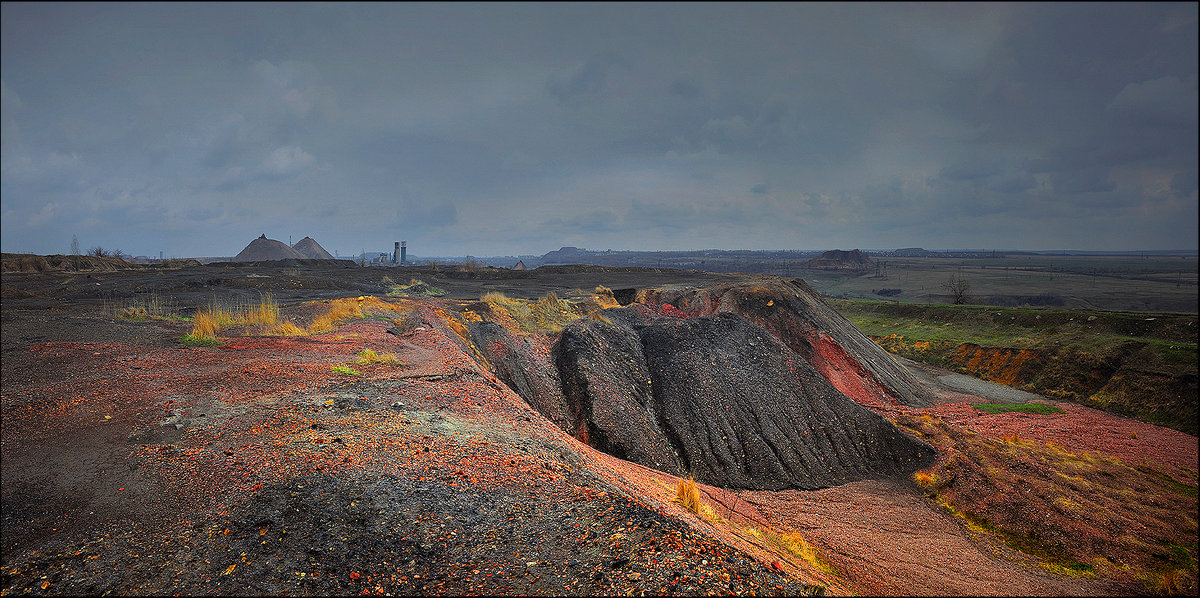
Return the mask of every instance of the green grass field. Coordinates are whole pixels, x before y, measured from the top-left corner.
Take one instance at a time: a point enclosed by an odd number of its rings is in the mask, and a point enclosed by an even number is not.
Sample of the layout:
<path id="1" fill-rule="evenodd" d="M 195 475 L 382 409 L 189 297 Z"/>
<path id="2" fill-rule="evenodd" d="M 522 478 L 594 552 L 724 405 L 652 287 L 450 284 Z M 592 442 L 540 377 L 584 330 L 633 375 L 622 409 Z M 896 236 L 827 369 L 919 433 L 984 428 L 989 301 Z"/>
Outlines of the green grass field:
<path id="1" fill-rule="evenodd" d="M 972 304 L 1005 306 L 1035 305 L 1112 310 L 1181 312 L 1196 312 L 1198 298 L 1198 262 L 1196 257 L 1072 256 L 1014 256 L 976 259 L 952 258 L 878 258 L 876 268 L 860 275 L 814 270 L 797 270 L 793 273 L 827 296 L 854 299 L 883 299 L 876 292 L 882 289 L 899 289 L 900 293 L 886 299 L 898 303 L 946 303 L 949 299 L 941 284 L 956 273 L 968 280 Z"/>
<path id="2" fill-rule="evenodd" d="M 1003 308 L 967 305 L 896 303 L 884 301 L 829 299 L 829 303 L 859 329 L 893 353 L 1056 399 L 1073 401 L 1197 434 L 1197 315 L 1193 313 L 1170 313 L 1034 308 Z"/>

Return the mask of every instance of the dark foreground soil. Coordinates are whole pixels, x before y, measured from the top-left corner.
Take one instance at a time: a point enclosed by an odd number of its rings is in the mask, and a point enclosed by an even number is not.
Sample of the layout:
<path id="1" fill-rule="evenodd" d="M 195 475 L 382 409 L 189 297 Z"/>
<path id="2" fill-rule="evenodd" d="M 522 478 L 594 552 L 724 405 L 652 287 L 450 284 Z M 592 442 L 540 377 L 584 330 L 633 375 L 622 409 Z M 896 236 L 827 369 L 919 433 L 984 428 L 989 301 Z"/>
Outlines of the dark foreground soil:
<path id="1" fill-rule="evenodd" d="M 391 321 L 357 321 L 325 334 L 300 337 L 231 336 L 217 347 L 186 347 L 177 342 L 191 325 L 167 320 L 131 321 L 115 318 L 112 303 L 154 294 L 184 310 L 227 295 L 249 298 L 268 290 L 291 312 L 302 313 L 301 300 L 385 293 L 384 271 L 276 269 L 261 265 L 152 272 L 4 274 L 2 390 L 0 400 L 3 497 L 0 594 L 537 594 L 882 594 L 1103 595 L 1146 591 L 1136 578 L 1060 576 L 995 542 L 971 533 L 908 479 L 858 482 L 820 491 L 733 492 L 702 486 L 703 496 L 718 517 L 700 517 L 671 502 L 677 478 L 601 454 L 558 430 L 462 351 L 440 328 L 430 325 L 447 298 L 403 301 L 410 325 L 403 336 L 387 333 Z M 489 289 L 524 298 L 604 284 L 612 289 L 710 282 L 719 275 L 596 269 L 503 279 L 420 276 L 456 298 L 474 300 Z M 1135 422 L 1134 434 L 1154 440 L 1174 465 L 1169 472 L 1195 484 L 1196 439 Z M 802 534 L 827 557 L 833 568 L 825 571 L 746 532 L 750 528 Z M 996 429 L 995 421 L 1023 422 L 1022 416 L 974 415 L 947 395 L 936 409 L 960 426 Z M 332 372 L 364 349 L 397 354 L 402 363 L 359 366 L 360 378 Z M 1062 446 L 1078 446 L 1080 429 L 1060 421 Z M 1025 437 L 1048 436 L 1033 425 Z"/>

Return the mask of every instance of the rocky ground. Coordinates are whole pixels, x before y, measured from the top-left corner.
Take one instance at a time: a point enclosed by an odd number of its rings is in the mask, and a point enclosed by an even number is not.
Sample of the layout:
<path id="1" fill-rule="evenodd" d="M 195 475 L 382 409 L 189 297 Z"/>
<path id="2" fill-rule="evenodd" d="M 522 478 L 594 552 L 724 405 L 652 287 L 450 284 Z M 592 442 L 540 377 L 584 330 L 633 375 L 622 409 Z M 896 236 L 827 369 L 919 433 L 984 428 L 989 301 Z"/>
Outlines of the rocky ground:
<path id="1" fill-rule="evenodd" d="M 251 299 L 268 290 L 296 317 L 316 309 L 303 300 L 387 293 L 383 275 L 404 283 L 396 271 L 208 266 L 166 271 L 3 274 L 3 387 L 0 397 L 3 505 L 0 592 L 7 594 L 573 594 L 962 594 L 1099 595 L 1141 593 L 1148 587 L 1133 575 L 1063 575 L 967 526 L 909 478 L 861 481 L 815 491 L 733 491 L 700 485 L 708 513 L 692 513 L 671 500 L 678 478 L 597 452 L 550 423 L 471 357 L 435 322 L 459 300 L 474 300 L 490 289 L 525 298 L 603 284 L 612 289 L 712 283 L 719 275 L 671 272 L 564 269 L 514 278 L 461 277 L 409 272 L 448 292 L 445 297 L 398 300 L 396 320 L 353 321 L 327 333 L 296 337 L 228 336 L 219 347 L 188 347 L 177 342 L 191 324 L 169 320 L 133 321 L 114 317 L 119 304 L 154 294 L 185 312 L 215 296 Z M 1154 465 L 1195 491 L 1196 438 L 1079 407 L 1049 421 L 1022 414 L 985 414 L 968 407 L 979 400 L 936 382 L 936 376 L 922 378 L 939 403 L 931 408 L 875 406 L 888 418 L 933 413 L 950 425 L 1000 437 L 1010 428 L 1025 438 Z M 771 533 L 802 535 L 828 562 L 825 568 L 770 541 Z M 363 349 L 395 354 L 401 363 L 358 366 L 361 377 L 333 372 Z"/>

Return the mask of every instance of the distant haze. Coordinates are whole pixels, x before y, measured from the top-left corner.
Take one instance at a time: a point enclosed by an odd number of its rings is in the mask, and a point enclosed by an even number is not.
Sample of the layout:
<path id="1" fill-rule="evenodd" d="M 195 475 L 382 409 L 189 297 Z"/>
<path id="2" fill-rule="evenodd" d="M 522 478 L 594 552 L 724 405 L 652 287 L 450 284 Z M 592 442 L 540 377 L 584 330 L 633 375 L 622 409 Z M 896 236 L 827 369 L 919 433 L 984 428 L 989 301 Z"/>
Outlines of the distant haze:
<path id="1" fill-rule="evenodd" d="M 407 241 L 410 255 L 539 255 L 566 245 L 596 250 L 955 248 L 1123 250 L 1197 248 L 1198 200 L 1197 4 L 861 4 L 462 4 L 458 3 L 78 4 L 5 2 L 2 6 L 0 244 L 5 252 L 68 253 L 75 234 L 83 251 L 96 245 L 136 255 L 233 256 L 259 235 L 292 243 L 308 236 L 342 257 Z"/>

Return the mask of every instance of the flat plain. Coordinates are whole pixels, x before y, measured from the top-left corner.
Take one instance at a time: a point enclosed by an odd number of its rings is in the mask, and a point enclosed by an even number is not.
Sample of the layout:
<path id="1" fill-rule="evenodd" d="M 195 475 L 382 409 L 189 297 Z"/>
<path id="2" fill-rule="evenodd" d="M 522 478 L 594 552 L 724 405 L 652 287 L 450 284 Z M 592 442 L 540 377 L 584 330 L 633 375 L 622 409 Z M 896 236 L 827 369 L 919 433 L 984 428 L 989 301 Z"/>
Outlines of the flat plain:
<path id="1" fill-rule="evenodd" d="M 877 405 L 871 409 L 939 450 L 939 461 L 911 478 L 867 480 L 814 491 L 755 491 L 699 485 L 699 506 L 691 510 L 677 501 L 680 478 L 608 456 L 551 424 L 495 376 L 458 333 L 487 292 L 526 302 L 552 294 L 583 306 L 601 285 L 626 298 L 635 290 L 757 280 L 756 276 L 645 269 L 551 267 L 532 271 L 441 268 L 363 268 L 305 263 L 261 263 L 81 271 L 5 272 L 3 279 L 3 552 L 0 591 L 9 594 L 564 594 L 1100 595 L 1196 592 L 1197 437 L 1067 401 L 1032 399 L 1055 409 L 1013 410 L 975 408 L 1008 400 L 1005 393 L 940 383 L 949 371 L 915 363 L 912 367 L 937 401 L 925 408 Z M 243 316 L 206 347 L 184 344 L 202 309 L 215 307 Z M 257 308 L 301 333 L 268 333 L 245 317 Z M 350 304 L 360 306 L 355 316 L 327 319 Z M 934 268 L 929 284 L 948 271 Z"/>

